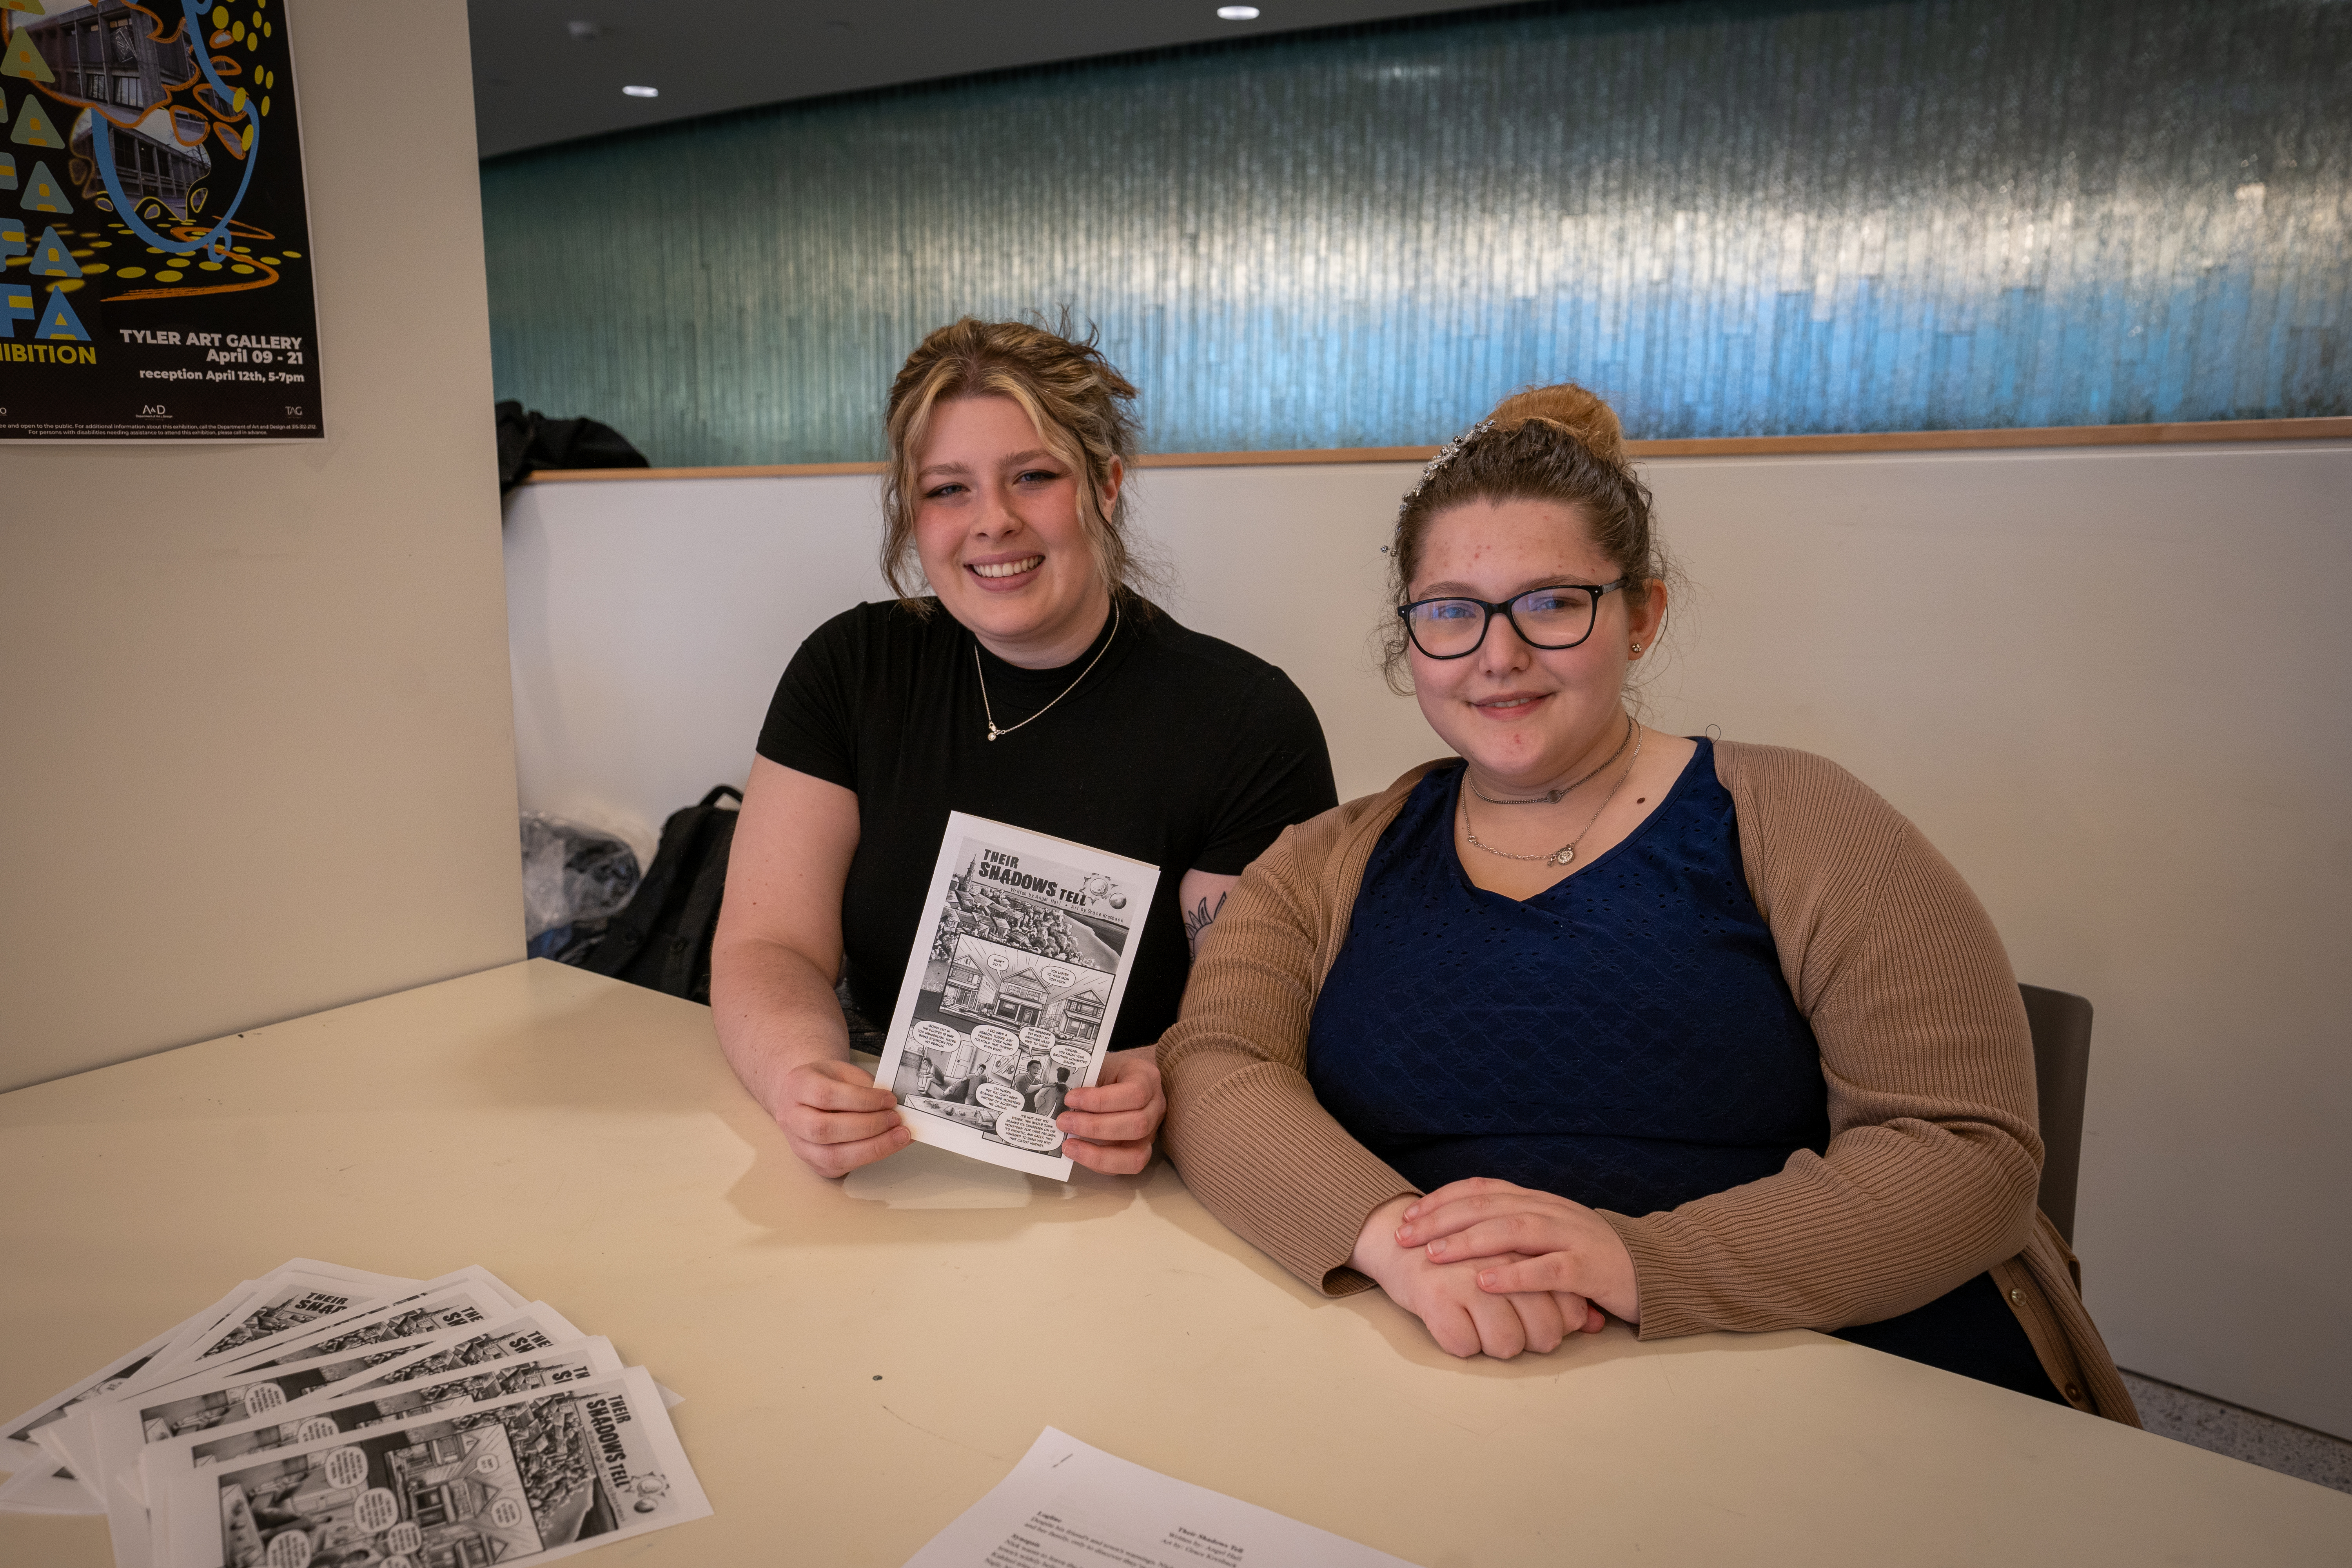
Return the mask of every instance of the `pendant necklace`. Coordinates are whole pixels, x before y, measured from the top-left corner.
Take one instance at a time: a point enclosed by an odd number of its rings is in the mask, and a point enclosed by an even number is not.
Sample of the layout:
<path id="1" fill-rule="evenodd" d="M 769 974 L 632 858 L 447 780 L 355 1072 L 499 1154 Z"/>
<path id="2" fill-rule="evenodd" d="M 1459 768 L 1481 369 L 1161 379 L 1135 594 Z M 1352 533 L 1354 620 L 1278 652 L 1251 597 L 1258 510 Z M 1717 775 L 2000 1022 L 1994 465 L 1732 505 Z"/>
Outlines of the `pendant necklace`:
<path id="1" fill-rule="evenodd" d="M 1488 804 L 1509 805 L 1519 805 L 1543 804 L 1556 805 L 1575 790 L 1614 764 L 1633 739 L 1635 723 L 1628 713 L 1628 730 L 1617 747 L 1603 763 L 1569 784 L 1548 791 L 1538 796 L 1512 799 L 1487 796 L 1474 784 L 1469 786 L 1479 799 Z"/>
<path id="2" fill-rule="evenodd" d="M 1025 726 L 1042 716 L 1076 688 L 1108 652 L 1115 640 L 1120 621 L 1120 605 L 1114 598 L 1111 633 L 1095 657 L 1073 681 L 1053 699 L 1028 718 L 1010 726 L 1000 727 L 993 721 L 992 710 L 986 689 L 984 671 L 981 662 L 978 640 L 975 636 L 973 657 L 987 722 L 987 740 L 992 742 Z"/>
<path id="3" fill-rule="evenodd" d="M 1638 763 L 1642 743 L 1636 740 L 1632 759 L 1628 763 L 1625 773 L 1621 776 L 1581 830 L 1564 846 L 1549 854 L 1522 855 L 1496 848 L 1478 841 L 1471 826 L 1466 796 L 1461 800 L 1460 809 L 1464 836 L 1470 845 L 1496 857 L 1523 862 L 1542 862 L 1559 867 L 1569 867 L 1575 859 L 1577 847 L 1612 802 Z"/>

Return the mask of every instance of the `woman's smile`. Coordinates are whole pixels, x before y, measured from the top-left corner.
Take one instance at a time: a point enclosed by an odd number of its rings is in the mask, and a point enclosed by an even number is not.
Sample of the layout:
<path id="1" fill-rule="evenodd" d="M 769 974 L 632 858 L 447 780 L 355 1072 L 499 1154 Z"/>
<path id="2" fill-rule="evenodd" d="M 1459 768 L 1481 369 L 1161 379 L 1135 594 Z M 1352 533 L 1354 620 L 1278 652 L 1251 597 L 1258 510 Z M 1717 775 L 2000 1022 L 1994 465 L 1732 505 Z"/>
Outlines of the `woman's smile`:
<path id="1" fill-rule="evenodd" d="M 1009 558 L 965 562 L 966 569 L 983 582 L 991 592 L 1001 592 L 1025 585 L 1045 561 L 1044 554 L 1033 552 Z"/>
<path id="2" fill-rule="evenodd" d="M 1528 716 L 1538 704 L 1547 700 L 1551 694 L 1548 692 L 1513 691 L 1488 698 L 1471 700 L 1469 705 L 1485 716 L 1494 719 L 1512 719 Z"/>

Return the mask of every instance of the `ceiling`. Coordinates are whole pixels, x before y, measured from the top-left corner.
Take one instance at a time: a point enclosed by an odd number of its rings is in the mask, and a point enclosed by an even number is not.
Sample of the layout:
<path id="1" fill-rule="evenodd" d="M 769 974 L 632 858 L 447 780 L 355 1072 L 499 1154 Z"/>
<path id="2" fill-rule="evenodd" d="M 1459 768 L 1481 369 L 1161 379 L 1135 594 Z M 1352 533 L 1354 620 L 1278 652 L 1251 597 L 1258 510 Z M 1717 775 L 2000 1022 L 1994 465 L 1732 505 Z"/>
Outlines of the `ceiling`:
<path id="1" fill-rule="evenodd" d="M 1062 60 L 1437 13 L 1492 7 L 1493 0 L 1263 0 L 1258 19 L 1231 22 L 1216 16 L 1218 0 L 1020 0 L 992 5 L 964 0 L 468 0 L 479 152 L 485 158 L 543 144 L 768 103 Z M 624 86 L 653 86 L 658 98 L 625 97 Z"/>

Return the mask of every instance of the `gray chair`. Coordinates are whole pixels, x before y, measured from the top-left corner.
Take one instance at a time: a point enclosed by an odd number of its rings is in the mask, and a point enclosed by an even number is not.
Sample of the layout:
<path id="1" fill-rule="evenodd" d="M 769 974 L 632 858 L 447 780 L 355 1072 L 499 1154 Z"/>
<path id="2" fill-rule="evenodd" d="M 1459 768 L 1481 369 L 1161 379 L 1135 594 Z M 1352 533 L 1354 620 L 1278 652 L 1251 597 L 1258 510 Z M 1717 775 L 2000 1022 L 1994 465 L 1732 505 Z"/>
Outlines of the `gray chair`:
<path id="1" fill-rule="evenodd" d="M 2021 984 L 2033 1048 L 2038 1089 L 2040 1130 L 2046 1148 L 2038 1204 L 2071 1246 L 2077 1189 L 2093 1010 L 2091 1003 L 2081 995 Z"/>

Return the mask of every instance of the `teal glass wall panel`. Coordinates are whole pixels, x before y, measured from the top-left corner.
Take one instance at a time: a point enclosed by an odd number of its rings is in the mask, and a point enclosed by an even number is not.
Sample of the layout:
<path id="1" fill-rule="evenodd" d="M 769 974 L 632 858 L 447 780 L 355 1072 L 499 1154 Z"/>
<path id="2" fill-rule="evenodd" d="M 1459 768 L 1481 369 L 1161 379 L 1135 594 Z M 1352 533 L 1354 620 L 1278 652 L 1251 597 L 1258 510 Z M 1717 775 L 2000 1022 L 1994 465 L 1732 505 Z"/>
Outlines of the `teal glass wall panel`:
<path id="1" fill-rule="evenodd" d="M 664 466 L 876 458 L 888 376 L 926 331 L 957 316 L 1073 309 L 1142 389 L 1148 448 L 1168 451 L 1386 446 L 1442 441 L 1516 385 L 1573 377 L 1612 397 L 1636 436 L 1695 437 L 2294 416 L 2352 413 L 2346 242 L 2352 215 L 2352 5 L 2323 0 L 1899 0 L 1899 4 L 1548 7 L 1053 68 L 767 109 L 501 158 L 482 168 L 497 390 L 541 409 L 607 419 Z"/>

